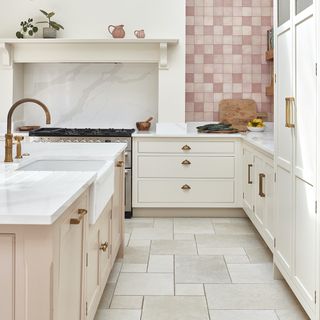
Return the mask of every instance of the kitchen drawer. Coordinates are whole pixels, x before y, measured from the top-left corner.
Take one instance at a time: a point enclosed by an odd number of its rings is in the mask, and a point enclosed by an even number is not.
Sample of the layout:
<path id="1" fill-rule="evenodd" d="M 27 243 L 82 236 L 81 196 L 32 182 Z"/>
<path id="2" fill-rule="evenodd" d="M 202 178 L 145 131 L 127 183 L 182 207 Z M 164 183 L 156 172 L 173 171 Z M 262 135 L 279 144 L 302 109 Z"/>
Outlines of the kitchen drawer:
<path id="1" fill-rule="evenodd" d="M 187 156 L 138 156 L 138 177 L 141 178 L 227 178 L 234 178 L 235 174 L 235 158 L 233 157 Z"/>
<path id="2" fill-rule="evenodd" d="M 220 203 L 225 204 L 234 202 L 234 180 L 197 180 L 179 179 L 177 180 L 142 180 L 138 181 L 138 202 L 145 203 Z M 191 188 L 183 191 L 183 186 L 188 186 Z"/>
<path id="3" fill-rule="evenodd" d="M 188 141 L 184 140 L 168 141 L 163 140 L 161 141 L 149 140 L 151 141 L 138 141 L 138 153 L 168 153 L 191 154 L 195 154 L 199 153 L 204 154 L 235 154 L 235 142 L 231 141 Z"/>

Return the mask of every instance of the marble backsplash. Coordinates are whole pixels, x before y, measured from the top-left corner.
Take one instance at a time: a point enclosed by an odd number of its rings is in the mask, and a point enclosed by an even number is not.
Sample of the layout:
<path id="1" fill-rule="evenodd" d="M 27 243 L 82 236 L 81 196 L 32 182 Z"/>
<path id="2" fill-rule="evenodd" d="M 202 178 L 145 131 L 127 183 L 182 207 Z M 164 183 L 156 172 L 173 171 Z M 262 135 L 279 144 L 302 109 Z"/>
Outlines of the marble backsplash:
<path id="1" fill-rule="evenodd" d="M 158 102 L 158 69 L 156 64 L 77 64 L 65 63 L 63 64 L 25 64 L 24 69 L 24 96 L 36 98 L 46 103 L 52 113 L 52 126 L 71 127 L 135 127 L 135 122 L 153 116 L 157 122 Z M 25 105 L 24 118 L 26 124 L 44 124 L 44 117 L 42 111 L 37 108 Z"/>

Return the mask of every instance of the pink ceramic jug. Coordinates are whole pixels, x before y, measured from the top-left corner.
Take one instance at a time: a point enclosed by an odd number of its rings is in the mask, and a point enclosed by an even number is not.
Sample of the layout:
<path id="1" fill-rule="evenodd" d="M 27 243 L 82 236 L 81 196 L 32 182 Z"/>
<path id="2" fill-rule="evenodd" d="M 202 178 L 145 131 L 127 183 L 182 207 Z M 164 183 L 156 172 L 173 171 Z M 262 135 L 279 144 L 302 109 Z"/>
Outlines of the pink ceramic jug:
<path id="1" fill-rule="evenodd" d="M 114 37 L 112 38 L 124 38 L 125 36 L 125 34 L 124 25 L 120 25 L 116 26 L 112 25 L 109 25 L 108 28 L 109 33 Z"/>

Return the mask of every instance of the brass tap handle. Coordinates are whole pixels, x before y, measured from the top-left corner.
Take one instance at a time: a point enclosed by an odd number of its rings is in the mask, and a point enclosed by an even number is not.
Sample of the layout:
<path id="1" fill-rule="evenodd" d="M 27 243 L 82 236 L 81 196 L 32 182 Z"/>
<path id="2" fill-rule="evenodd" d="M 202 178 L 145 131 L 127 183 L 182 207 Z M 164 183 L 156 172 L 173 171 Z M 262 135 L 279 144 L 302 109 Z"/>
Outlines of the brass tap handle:
<path id="1" fill-rule="evenodd" d="M 107 242 L 103 243 L 102 243 L 99 248 L 101 251 L 106 252 L 108 247 L 109 246 Z"/>
<path id="2" fill-rule="evenodd" d="M 84 217 L 88 212 L 86 209 L 78 209 L 78 217 L 77 219 L 75 218 L 70 219 L 70 224 L 75 225 L 81 224 L 80 223 Z"/>
<path id="3" fill-rule="evenodd" d="M 14 140 L 16 141 L 16 157 L 14 158 L 18 159 L 22 159 L 22 152 L 21 141 L 25 140 L 23 136 L 14 136 Z"/>
<path id="4" fill-rule="evenodd" d="M 182 148 L 183 151 L 187 151 L 191 150 L 191 147 L 188 145 L 184 145 Z"/>
<path id="5" fill-rule="evenodd" d="M 191 162 L 190 161 L 186 159 L 187 160 L 182 161 L 182 163 L 180 164 L 185 165 L 191 165 Z"/>
<path id="6" fill-rule="evenodd" d="M 184 185 L 180 188 L 183 190 L 189 190 L 192 188 L 187 184 Z"/>
<path id="7" fill-rule="evenodd" d="M 266 196 L 264 192 L 263 191 L 263 179 L 265 178 L 265 174 L 261 173 L 259 175 L 259 195 L 260 197 L 264 197 Z"/>
<path id="8" fill-rule="evenodd" d="M 292 97 L 287 97 L 285 98 L 286 102 L 286 106 L 285 110 L 286 114 L 285 121 L 286 121 L 285 126 L 288 128 L 294 128 L 295 126 L 292 122 L 293 119 L 292 108 L 295 101 L 296 100 Z"/>
<path id="9" fill-rule="evenodd" d="M 116 166 L 119 167 L 123 167 L 124 163 L 125 162 L 121 160 L 117 162 Z"/>

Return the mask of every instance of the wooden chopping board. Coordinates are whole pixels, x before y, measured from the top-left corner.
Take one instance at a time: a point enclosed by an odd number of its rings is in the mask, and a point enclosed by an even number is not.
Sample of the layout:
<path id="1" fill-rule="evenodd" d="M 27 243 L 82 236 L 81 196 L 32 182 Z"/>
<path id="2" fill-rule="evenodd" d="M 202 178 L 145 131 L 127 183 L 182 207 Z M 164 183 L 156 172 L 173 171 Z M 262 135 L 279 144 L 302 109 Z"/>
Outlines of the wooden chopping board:
<path id="1" fill-rule="evenodd" d="M 247 131 L 247 123 L 251 120 L 257 117 L 257 106 L 255 101 L 250 99 L 228 99 L 222 100 L 219 104 L 219 121 L 221 122 L 228 123 L 232 124 L 232 127 L 237 129 L 240 131 Z"/>

